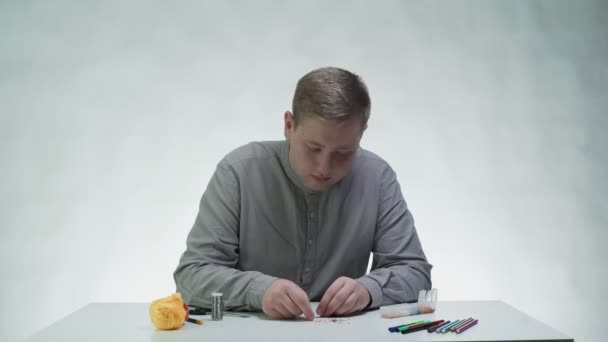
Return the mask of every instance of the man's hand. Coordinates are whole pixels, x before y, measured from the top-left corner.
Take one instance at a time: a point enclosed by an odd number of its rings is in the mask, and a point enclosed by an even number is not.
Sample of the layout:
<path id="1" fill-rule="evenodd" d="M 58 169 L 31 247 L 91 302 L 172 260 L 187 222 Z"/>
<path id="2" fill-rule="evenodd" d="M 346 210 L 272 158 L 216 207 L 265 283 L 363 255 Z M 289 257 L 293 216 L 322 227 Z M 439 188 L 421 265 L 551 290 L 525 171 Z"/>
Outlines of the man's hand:
<path id="1" fill-rule="evenodd" d="M 282 279 L 274 280 L 266 291 L 262 300 L 262 309 L 269 317 L 276 319 L 289 319 L 294 318 L 303 313 L 307 320 L 314 320 L 314 314 L 312 310 L 311 305 L 306 293 L 294 283 L 288 280 Z"/>
<path id="2" fill-rule="evenodd" d="M 371 296 L 366 288 L 358 282 L 348 277 L 340 277 L 329 287 L 322 298 L 320 303 L 317 308 L 317 312 L 320 316 L 345 315 L 360 311 L 368 306 L 371 300 Z"/>

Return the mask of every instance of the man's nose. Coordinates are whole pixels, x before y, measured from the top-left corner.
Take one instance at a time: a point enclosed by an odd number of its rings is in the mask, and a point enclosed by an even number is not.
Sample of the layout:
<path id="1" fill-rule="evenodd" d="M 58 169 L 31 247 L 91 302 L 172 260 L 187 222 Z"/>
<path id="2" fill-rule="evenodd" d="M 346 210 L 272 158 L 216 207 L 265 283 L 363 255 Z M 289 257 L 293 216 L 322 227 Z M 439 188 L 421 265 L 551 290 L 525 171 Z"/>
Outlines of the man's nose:
<path id="1" fill-rule="evenodd" d="M 318 171 L 320 175 L 320 176 L 325 177 L 329 176 L 331 168 L 331 159 L 329 155 L 325 156 L 322 156 L 319 161 L 318 166 Z"/>

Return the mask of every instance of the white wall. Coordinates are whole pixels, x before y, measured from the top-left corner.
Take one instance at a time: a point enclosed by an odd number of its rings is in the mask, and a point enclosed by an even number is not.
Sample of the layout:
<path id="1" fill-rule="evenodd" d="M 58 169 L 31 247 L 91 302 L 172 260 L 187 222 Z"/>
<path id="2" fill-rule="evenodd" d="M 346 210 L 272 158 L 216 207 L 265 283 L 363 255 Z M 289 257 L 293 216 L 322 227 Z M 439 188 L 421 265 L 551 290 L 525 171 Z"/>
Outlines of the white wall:
<path id="1" fill-rule="evenodd" d="M 607 151 L 608 107 L 608 3 L 579 1 L 446 1 L 442 2 L 372 1 L 223 2 L 65 1 L 17 1 L 0 3 L 0 260 L 2 280 L 0 322 L 0 340 L 20 339 L 33 333 L 90 302 L 147 302 L 175 291 L 172 275 L 195 216 L 198 202 L 218 159 L 233 148 L 252 140 L 282 139 L 282 113 L 289 108 L 296 80 L 310 69 L 328 65 L 344 67 L 362 75 L 369 85 L 373 103 L 372 117 L 362 145 L 386 158 L 396 169 L 428 257 L 435 266 L 432 277 L 442 300 L 501 299 L 581 341 L 599 340 L 606 301 L 608 221 Z"/>

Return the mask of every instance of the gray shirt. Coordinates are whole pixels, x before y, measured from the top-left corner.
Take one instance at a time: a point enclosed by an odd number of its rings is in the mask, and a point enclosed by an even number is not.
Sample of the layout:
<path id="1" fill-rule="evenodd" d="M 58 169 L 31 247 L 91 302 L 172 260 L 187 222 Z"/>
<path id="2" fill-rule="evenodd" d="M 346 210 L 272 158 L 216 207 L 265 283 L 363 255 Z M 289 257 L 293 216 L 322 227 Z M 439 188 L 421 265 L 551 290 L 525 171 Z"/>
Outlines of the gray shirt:
<path id="1" fill-rule="evenodd" d="M 227 309 L 260 310 L 263 295 L 273 280 L 280 278 L 287 279 L 299 285 L 308 294 L 310 301 L 320 301 L 325 291 L 337 278 L 344 276 L 355 279 L 368 289 L 371 296 L 371 309 L 379 306 L 416 300 L 419 290 L 431 288 L 430 271 L 432 267 L 427 261 L 419 241 L 412 216 L 403 197 L 394 172 L 384 160 L 369 151 L 359 148 L 354 157 L 351 168 L 344 178 L 324 192 L 312 192 L 306 189 L 288 163 L 288 141 L 250 143 L 231 152 L 220 162 L 201 199 L 198 215 L 187 239 L 187 247 L 174 274 L 177 289 L 189 305 L 211 307 L 211 292 L 223 292 L 225 305 Z M 373 260 L 370 274 L 366 272 L 371 251 Z"/>

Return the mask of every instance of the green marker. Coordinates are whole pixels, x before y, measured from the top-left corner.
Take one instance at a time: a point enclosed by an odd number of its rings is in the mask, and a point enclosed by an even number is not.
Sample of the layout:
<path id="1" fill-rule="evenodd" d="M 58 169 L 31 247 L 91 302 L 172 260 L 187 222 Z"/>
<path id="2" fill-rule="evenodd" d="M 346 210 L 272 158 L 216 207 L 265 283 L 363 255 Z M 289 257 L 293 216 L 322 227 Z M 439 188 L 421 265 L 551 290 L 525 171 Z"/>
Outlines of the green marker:
<path id="1" fill-rule="evenodd" d="M 420 320 L 422 321 L 415 322 L 402 326 L 398 328 L 397 329 L 398 332 L 401 332 L 408 329 L 409 328 L 416 325 L 428 323 L 431 321 L 427 320 Z"/>
<path id="2" fill-rule="evenodd" d="M 416 321 L 404 324 L 398 325 L 399 326 L 390 327 L 388 328 L 389 332 L 398 332 L 399 327 L 400 328 L 409 326 L 422 323 L 426 321 L 422 320 L 419 320 L 421 321 Z"/>

